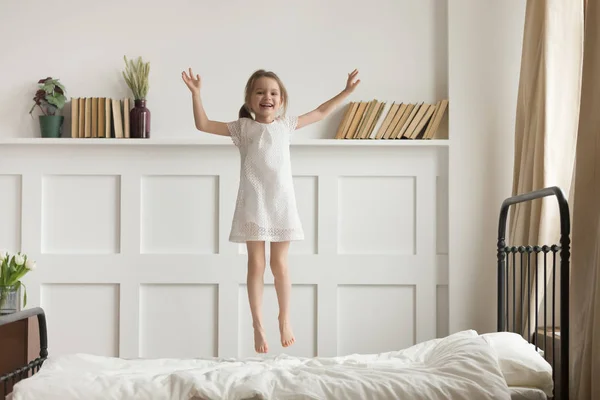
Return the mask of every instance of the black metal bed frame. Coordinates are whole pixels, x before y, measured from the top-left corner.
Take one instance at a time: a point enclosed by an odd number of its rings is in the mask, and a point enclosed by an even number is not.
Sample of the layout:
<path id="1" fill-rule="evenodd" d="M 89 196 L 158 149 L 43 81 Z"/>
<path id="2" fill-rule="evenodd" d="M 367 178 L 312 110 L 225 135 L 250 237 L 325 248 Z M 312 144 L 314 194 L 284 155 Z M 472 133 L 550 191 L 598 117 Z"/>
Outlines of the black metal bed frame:
<path id="1" fill-rule="evenodd" d="M 547 255 L 552 255 L 552 352 L 552 363 L 553 378 L 555 378 L 556 364 L 554 354 L 554 340 L 556 332 L 555 308 L 556 294 L 555 286 L 556 280 L 556 255 L 560 252 L 560 333 L 561 337 L 560 356 L 560 366 L 561 376 L 559 382 L 555 381 L 555 398 L 557 385 L 560 400 L 567 400 L 569 389 L 568 373 L 569 357 L 569 280 L 570 258 L 570 218 L 568 204 L 561 190 L 556 186 L 543 189 L 507 198 L 502 204 L 500 212 L 497 244 L 498 286 L 498 307 L 497 326 L 498 332 L 509 331 L 521 334 L 522 328 L 518 329 L 516 322 L 516 253 L 520 254 L 522 268 L 525 255 L 527 256 L 527 270 L 521 268 L 520 280 L 521 286 L 520 307 L 523 308 L 524 303 L 523 298 L 531 299 L 530 257 L 534 254 L 537 267 L 538 256 L 543 253 L 544 282 L 547 282 L 546 278 Z M 508 214 L 510 206 L 543 198 L 549 196 L 556 196 L 560 212 L 560 245 L 535 245 L 507 246 L 505 237 Z M 42 308 L 38 307 L 0 318 L 0 326 L 35 316 L 39 319 L 40 351 L 39 357 L 22 367 L 0 377 L 0 385 L 4 385 L 4 392 L 6 396 L 9 382 L 13 384 L 38 372 L 48 356 L 47 345 L 47 331 L 45 314 Z M 512 314 L 510 313 L 509 296 L 509 276 L 512 277 L 513 291 Z M 540 348 L 536 334 L 531 336 L 531 329 L 528 329 L 527 340 Z M 544 331 L 548 329 L 546 318 L 546 285 L 544 291 Z M 547 350 L 546 335 L 544 335 L 543 347 L 544 355 L 548 354 Z M 536 277 L 535 298 L 537 303 L 539 293 Z M 538 329 L 538 312 L 535 311 L 535 329 Z M 509 255 L 512 255 L 513 262 L 511 270 Z M 528 285 L 525 297 L 524 280 Z"/>
<path id="2" fill-rule="evenodd" d="M 497 249 L 498 271 L 498 301 L 497 328 L 498 332 L 507 331 L 518 333 L 544 351 L 544 356 L 548 358 L 550 353 L 554 385 L 554 399 L 567 400 L 569 392 L 569 306 L 570 262 L 570 222 L 569 205 L 560 188 L 554 186 L 507 198 L 502 204 L 499 221 Z M 555 196 L 558 204 L 560 224 L 560 235 L 559 244 L 545 245 L 530 245 L 508 246 L 505 242 L 507 219 L 510 206 L 542 199 L 549 196 Z M 538 285 L 539 257 L 543 256 L 543 322 L 544 332 L 543 341 L 539 339 L 538 332 L 540 326 L 539 309 L 540 289 Z M 521 313 L 526 306 L 528 310 L 532 299 L 532 264 L 535 268 L 535 284 L 534 295 L 536 309 L 534 315 L 530 315 L 526 322 L 522 314 L 517 321 L 517 303 Z M 549 330 L 547 318 L 548 259 L 551 255 L 551 283 L 552 287 L 551 330 Z M 558 329 L 556 323 L 556 295 L 557 253 L 560 258 L 560 288 L 559 295 L 560 319 Z M 560 361 L 557 368 L 555 349 L 555 339 L 558 332 L 560 336 Z M 547 333 L 552 332 L 551 352 L 548 351 Z M 532 337 L 532 321 L 536 332 Z M 556 380 L 556 372 L 560 371 L 560 379 Z M 512 292 L 508 291 L 512 280 Z M 518 300 L 516 296 L 517 289 L 520 295 Z M 520 255 L 518 264 L 516 253 Z M 530 259 L 534 254 L 534 261 Z M 512 302 L 509 300 L 512 293 Z"/>

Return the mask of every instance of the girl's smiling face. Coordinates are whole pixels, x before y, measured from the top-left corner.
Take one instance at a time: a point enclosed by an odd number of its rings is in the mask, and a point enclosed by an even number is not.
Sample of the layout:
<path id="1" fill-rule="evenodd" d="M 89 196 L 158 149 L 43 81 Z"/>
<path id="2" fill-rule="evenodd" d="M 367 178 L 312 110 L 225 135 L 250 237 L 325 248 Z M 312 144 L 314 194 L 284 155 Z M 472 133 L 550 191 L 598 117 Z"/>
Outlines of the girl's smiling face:
<path id="1" fill-rule="evenodd" d="M 257 122 L 269 122 L 273 121 L 279 110 L 283 101 L 280 88 L 276 80 L 272 78 L 264 77 L 260 77 L 254 84 L 250 98 L 250 104 L 251 110 L 255 113 Z"/>

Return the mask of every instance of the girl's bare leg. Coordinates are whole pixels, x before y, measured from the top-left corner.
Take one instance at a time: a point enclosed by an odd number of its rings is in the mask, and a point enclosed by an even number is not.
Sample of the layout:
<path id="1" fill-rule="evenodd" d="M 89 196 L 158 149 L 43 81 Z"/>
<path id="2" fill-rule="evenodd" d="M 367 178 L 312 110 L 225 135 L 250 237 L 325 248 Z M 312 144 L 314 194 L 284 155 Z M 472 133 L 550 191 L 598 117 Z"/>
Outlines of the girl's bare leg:
<path id="1" fill-rule="evenodd" d="M 254 333 L 255 351 L 258 353 L 266 353 L 268 349 L 265 332 L 262 323 L 262 304 L 264 281 L 264 274 L 266 262 L 265 259 L 265 247 L 264 242 L 260 241 L 247 241 L 248 261 L 247 286 L 249 302 L 252 318 Z"/>
<path id="2" fill-rule="evenodd" d="M 288 257 L 289 242 L 271 242 L 271 248 L 270 265 L 274 278 L 274 282 L 278 300 L 279 308 L 279 325 L 281 337 L 281 343 L 283 347 L 287 347 L 291 345 L 296 341 L 292 330 L 290 321 L 289 308 L 291 288 L 291 282 L 289 276 L 287 259 Z"/>

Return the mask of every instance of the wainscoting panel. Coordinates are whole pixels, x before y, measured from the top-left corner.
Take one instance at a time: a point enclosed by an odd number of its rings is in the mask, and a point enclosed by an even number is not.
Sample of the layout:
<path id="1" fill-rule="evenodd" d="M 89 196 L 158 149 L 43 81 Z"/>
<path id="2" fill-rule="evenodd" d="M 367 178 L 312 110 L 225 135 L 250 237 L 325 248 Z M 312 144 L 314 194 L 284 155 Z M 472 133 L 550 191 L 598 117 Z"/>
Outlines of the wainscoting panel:
<path id="1" fill-rule="evenodd" d="M 294 176 L 294 183 L 297 202 L 305 237 L 303 241 L 299 241 L 290 247 L 290 254 L 314 255 L 319 253 L 318 243 L 319 233 L 318 229 L 319 211 L 318 188 L 319 180 L 318 176 Z"/>
<path id="2" fill-rule="evenodd" d="M 159 357 L 212 357 L 218 355 L 218 332 L 217 328 L 218 308 L 218 286 L 213 284 L 202 285 L 181 283 L 183 284 L 142 284 L 140 290 L 140 356 L 148 358 Z"/>
<path id="3" fill-rule="evenodd" d="M 7 249 L 19 249 L 21 245 L 21 188 L 22 184 L 20 175 L 0 175 L 0 222 L 0 243 Z"/>
<path id="4" fill-rule="evenodd" d="M 51 145 L 14 143 L 0 156 L 0 183 L 4 189 L 0 204 L 0 248 L 24 251 L 37 261 L 38 269 L 27 276 L 28 306 L 40 305 L 47 310 L 50 354 L 78 352 L 127 357 L 255 357 L 246 286 L 246 248 L 228 241 L 239 181 L 239 151 L 229 142 L 154 144 L 150 141 L 93 141 L 65 139 Z M 289 266 L 293 287 L 291 299 L 292 325 L 298 342 L 290 348 L 281 348 L 277 321 L 278 309 L 268 248 L 263 308 L 270 355 L 284 353 L 302 356 L 334 356 L 357 352 L 370 353 L 394 350 L 448 333 L 448 147 L 416 143 L 364 145 L 342 141 L 323 146 L 317 142 L 291 146 L 296 195 L 306 240 L 290 244 Z"/>
<path id="5" fill-rule="evenodd" d="M 192 176 L 176 175 L 174 176 L 143 176 L 141 180 L 141 253 L 148 254 L 179 254 L 184 253 L 217 254 L 219 240 L 218 209 L 219 199 L 218 176 Z"/>
<path id="6" fill-rule="evenodd" d="M 383 352 L 407 347 L 415 343 L 416 336 L 415 331 L 415 285 L 360 285 L 338 285 L 338 354 L 367 353 Z"/>
<path id="7" fill-rule="evenodd" d="M 89 283 L 73 283 L 69 284 L 45 284 L 36 289 L 41 291 L 41 302 L 48 315 L 47 325 L 49 341 L 49 351 L 55 354 L 60 354 L 78 352 L 85 352 L 107 356 L 119 356 L 119 286 L 115 284 Z"/>
<path id="8" fill-rule="evenodd" d="M 96 254 L 120 254 L 120 177 L 113 175 L 42 175 L 42 197 L 41 201 L 42 213 L 41 229 L 42 233 L 42 252 L 49 254 L 73 254 L 77 253 Z"/>
<path id="9" fill-rule="evenodd" d="M 338 187 L 338 244 L 339 254 L 415 254 L 415 246 L 416 242 L 415 231 L 416 216 L 415 201 L 416 180 L 414 176 L 344 176 L 339 178 Z"/>

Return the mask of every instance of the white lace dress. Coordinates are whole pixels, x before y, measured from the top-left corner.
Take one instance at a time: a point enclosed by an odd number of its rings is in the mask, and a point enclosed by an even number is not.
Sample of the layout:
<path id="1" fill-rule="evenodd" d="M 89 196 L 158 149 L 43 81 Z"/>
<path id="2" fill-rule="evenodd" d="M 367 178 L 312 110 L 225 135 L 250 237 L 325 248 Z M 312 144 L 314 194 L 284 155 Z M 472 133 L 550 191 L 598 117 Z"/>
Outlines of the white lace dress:
<path id="1" fill-rule="evenodd" d="M 279 117 L 270 124 L 260 123 L 248 118 L 242 118 L 227 124 L 233 143 L 238 147 L 240 154 L 240 181 L 229 241 L 243 243 L 247 241 L 260 241 L 273 242 L 303 240 L 304 235 L 297 207 L 292 175 L 289 144 L 291 136 L 297 126 L 297 117 Z"/>

